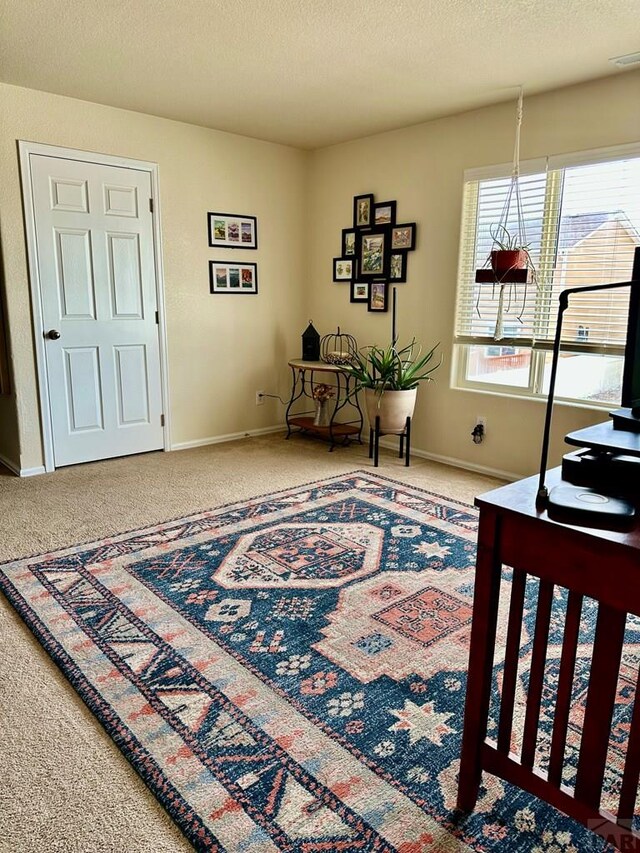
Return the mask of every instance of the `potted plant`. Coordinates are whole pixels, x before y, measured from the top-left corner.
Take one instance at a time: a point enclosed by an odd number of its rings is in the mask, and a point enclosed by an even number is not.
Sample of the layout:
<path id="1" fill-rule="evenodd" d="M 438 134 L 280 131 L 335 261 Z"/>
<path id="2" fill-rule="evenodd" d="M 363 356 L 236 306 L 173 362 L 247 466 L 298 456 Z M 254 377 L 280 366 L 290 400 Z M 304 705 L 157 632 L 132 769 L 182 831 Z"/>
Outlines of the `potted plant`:
<path id="1" fill-rule="evenodd" d="M 517 235 L 512 235 L 504 225 L 491 226 L 490 232 L 493 242 L 493 247 L 490 253 L 491 266 L 494 272 L 500 275 L 515 269 L 527 269 L 530 265 L 530 257 L 527 244 L 522 244 Z"/>
<path id="2" fill-rule="evenodd" d="M 400 349 L 393 343 L 385 349 L 375 345 L 366 347 L 355 353 L 352 364 L 347 368 L 356 380 L 356 390 L 365 389 L 365 403 L 370 425 L 374 425 L 376 416 L 380 416 L 380 430 L 384 433 L 401 433 L 405 430 L 407 416 L 412 418 L 419 382 L 432 380 L 431 374 L 440 366 L 442 359 L 432 364 L 439 342 L 423 356 L 422 349 L 414 339 L 407 345 Z"/>

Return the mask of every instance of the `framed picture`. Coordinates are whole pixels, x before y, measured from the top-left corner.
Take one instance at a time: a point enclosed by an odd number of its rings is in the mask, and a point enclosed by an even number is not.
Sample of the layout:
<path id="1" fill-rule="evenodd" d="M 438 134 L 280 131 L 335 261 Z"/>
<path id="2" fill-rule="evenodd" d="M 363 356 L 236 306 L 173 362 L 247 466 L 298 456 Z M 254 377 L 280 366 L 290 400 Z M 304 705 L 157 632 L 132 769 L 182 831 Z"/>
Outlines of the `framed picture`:
<path id="1" fill-rule="evenodd" d="M 360 277 L 388 277 L 390 250 L 389 251 L 390 233 L 389 228 L 381 228 L 358 234 L 357 249 L 358 268 Z"/>
<path id="2" fill-rule="evenodd" d="M 208 212 L 208 234 L 209 246 L 216 247 L 257 249 L 257 220 L 255 216 L 249 216 Z"/>
<path id="3" fill-rule="evenodd" d="M 354 209 L 353 222 L 354 228 L 370 228 L 373 224 L 373 214 L 374 198 L 373 194 L 367 194 L 354 197 Z"/>
<path id="4" fill-rule="evenodd" d="M 395 201 L 389 201 L 377 203 L 374 204 L 374 226 L 387 225 L 392 225 L 395 223 L 396 211 L 396 206 L 397 202 Z"/>
<path id="5" fill-rule="evenodd" d="M 396 283 L 406 282 L 407 268 L 407 256 L 405 252 L 391 252 L 390 257 L 390 261 L 389 278 L 391 282 Z"/>
<path id="6" fill-rule="evenodd" d="M 353 229 L 342 229 L 342 256 L 344 257 L 355 256 L 356 252 L 356 231 Z"/>
<path id="7" fill-rule="evenodd" d="M 333 263 L 333 282 L 340 282 L 351 281 L 354 277 L 354 271 L 356 262 L 355 258 L 334 258 Z"/>
<path id="8" fill-rule="evenodd" d="M 369 289 L 368 310 L 371 312 L 387 312 L 388 308 L 388 283 L 381 281 L 374 281 L 370 283 Z"/>
<path id="9" fill-rule="evenodd" d="M 416 230 L 416 223 L 409 223 L 393 226 L 391 230 L 391 250 L 401 249 L 402 250 L 411 250 L 415 249 Z"/>
<path id="10" fill-rule="evenodd" d="M 352 281 L 350 291 L 350 301 L 353 303 L 368 303 L 369 299 L 369 294 L 370 282 L 358 282 Z"/>
<path id="11" fill-rule="evenodd" d="M 258 293 L 257 264 L 249 262 L 245 263 L 235 263 L 228 261 L 209 261 L 210 293 L 254 294 Z"/>

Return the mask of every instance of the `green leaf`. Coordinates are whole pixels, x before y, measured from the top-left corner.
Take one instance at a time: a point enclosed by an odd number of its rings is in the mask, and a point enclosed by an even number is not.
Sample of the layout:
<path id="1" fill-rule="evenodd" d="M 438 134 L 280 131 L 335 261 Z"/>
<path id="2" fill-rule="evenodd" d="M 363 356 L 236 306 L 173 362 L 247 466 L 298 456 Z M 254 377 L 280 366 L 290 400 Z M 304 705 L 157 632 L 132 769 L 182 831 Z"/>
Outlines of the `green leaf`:
<path id="1" fill-rule="evenodd" d="M 442 362 L 442 356 L 437 363 L 433 362 L 438 343 L 422 356 L 422 349 L 414 340 L 400 349 L 391 345 L 385 349 L 375 345 L 364 348 L 357 353 L 353 364 L 346 368 L 356 380 L 356 392 L 361 388 L 373 388 L 377 394 L 382 395 L 385 390 L 408 390 L 417 387 L 420 382 L 433 380 L 431 374 L 437 370 Z"/>

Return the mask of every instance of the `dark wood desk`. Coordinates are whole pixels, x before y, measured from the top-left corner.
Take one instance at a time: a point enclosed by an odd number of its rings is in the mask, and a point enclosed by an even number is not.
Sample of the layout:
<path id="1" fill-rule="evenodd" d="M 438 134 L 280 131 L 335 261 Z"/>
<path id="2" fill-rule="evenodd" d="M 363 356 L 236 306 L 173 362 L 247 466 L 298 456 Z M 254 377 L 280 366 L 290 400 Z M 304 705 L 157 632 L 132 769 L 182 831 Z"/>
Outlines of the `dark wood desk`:
<path id="1" fill-rule="evenodd" d="M 629 822 L 634 813 L 640 770 L 640 700 L 634 704 L 617 815 L 601 810 L 601 798 L 627 613 L 640 614 L 640 522 L 627 532 L 590 529 L 556 522 L 535 507 L 537 476 L 489 492 L 475 499 L 480 511 L 477 562 L 467 690 L 457 806 L 464 811 L 472 811 L 476 804 L 482 771 L 490 772 L 523 788 L 591 828 L 622 849 L 633 849 Z M 583 596 L 595 599 L 599 605 L 577 770 L 575 790 L 561 784 L 570 712 Z M 534 767 L 554 586 L 566 587 L 568 594 L 548 770 L 544 773 Z M 510 752 L 527 574 L 540 580 L 520 755 Z M 496 638 L 502 565 L 513 567 L 497 738 L 496 742 L 486 738 Z M 550 487 L 560 479 L 558 468 L 547 476 Z"/>

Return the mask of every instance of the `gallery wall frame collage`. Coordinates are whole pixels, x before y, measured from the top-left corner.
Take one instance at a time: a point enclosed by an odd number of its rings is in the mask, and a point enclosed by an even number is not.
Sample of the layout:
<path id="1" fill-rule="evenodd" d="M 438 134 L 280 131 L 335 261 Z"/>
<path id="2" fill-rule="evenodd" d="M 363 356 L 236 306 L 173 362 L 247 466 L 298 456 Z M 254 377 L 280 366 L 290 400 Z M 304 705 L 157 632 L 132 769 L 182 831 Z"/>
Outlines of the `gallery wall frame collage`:
<path id="1" fill-rule="evenodd" d="M 372 193 L 355 196 L 353 202 L 353 225 L 342 230 L 341 255 L 333 259 L 333 281 L 350 285 L 350 302 L 355 303 L 366 303 L 370 312 L 387 312 L 389 305 L 389 285 L 407 282 L 407 254 L 416 248 L 416 222 L 398 223 L 396 215 L 397 200 L 376 202 Z"/>
<path id="2" fill-rule="evenodd" d="M 258 242 L 257 231 L 257 220 L 256 216 L 209 212 L 207 216 L 208 230 L 208 245 L 213 248 L 236 249 L 257 249 Z M 209 271 L 210 293 L 215 294 L 258 294 L 258 280 L 257 263 L 252 262 L 225 260 L 209 260 Z"/>

